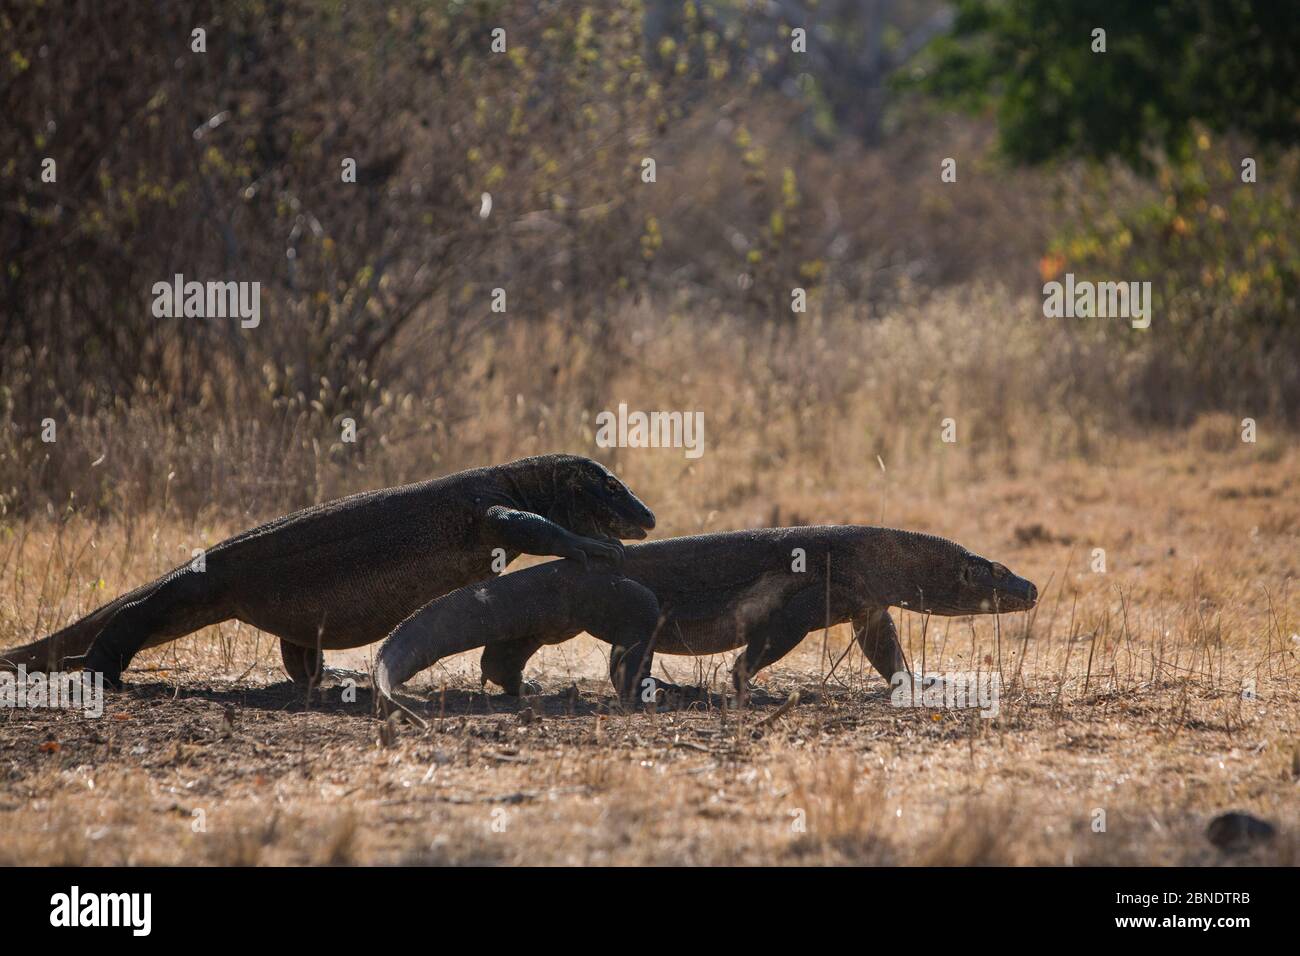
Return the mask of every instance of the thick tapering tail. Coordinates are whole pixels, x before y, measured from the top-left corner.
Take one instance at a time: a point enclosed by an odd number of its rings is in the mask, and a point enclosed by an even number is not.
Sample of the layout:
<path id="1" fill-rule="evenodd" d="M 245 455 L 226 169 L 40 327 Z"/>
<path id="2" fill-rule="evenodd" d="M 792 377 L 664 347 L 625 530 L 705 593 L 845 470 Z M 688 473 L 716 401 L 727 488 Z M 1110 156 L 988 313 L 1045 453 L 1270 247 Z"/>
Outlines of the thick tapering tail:
<path id="1" fill-rule="evenodd" d="M 500 612 L 501 604 L 481 582 L 458 589 L 434 601 L 413 613 L 393 630 L 385 640 L 376 658 L 372 679 L 381 711 L 386 712 L 395 707 L 403 712 L 420 727 L 427 727 L 427 723 L 398 698 L 395 689 L 417 673 L 453 653 L 484 646 L 494 639 L 508 639 L 522 629 L 520 621 Z"/>
<path id="2" fill-rule="evenodd" d="M 117 607 L 116 601 L 97 610 L 64 628 L 44 638 L 18 647 L 0 648 L 0 670 L 13 671 L 22 666 L 28 671 L 50 672 L 63 669 L 63 664 L 84 656 Z"/>
<path id="3" fill-rule="evenodd" d="M 20 646 L 0 649 L 0 671 L 16 671 L 20 665 L 30 672 L 49 672 L 67 669 L 65 665 L 77 665 L 86 654 L 100 633 L 121 607 L 147 596 L 161 581 L 155 581 L 129 592 L 102 606 L 76 621 L 42 639 Z"/>
<path id="4" fill-rule="evenodd" d="M 507 640 L 514 636 L 521 636 L 525 622 L 506 607 L 498 595 L 481 582 L 461 588 L 431 602 L 411 615 L 395 628 L 385 640 L 377 656 L 373 680 L 376 691 L 392 701 L 394 689 L 422 670 L 451 654 L 484 646 L 494 640 Z"/>
<path id="5" fill-rule="evenodd" d="M 391 632 L 378 653 L 373 677 L 375 690 L 390 702 L 395 689 L 415 674 L 451 654 L 502 642 L 559 643 L 585 630 L 600 639 L 625 647 L 641 646 L 653 635 L 661 612 L 655 595 L 642 585 L 615 572 L 587 570 L 574 560 L 554 561 L 467 586 L 435 600 L 411 615 Z"/>
<path id="6" fill-rule="evenodd" d="M 391 701 L 393 690 L 420 671 L 449 655 L 497 643 L 542 638 L 546 644 L 573 635 L 585 627 L 584 596 L 588 588 L 607 587 L 622 579 L 618 574 L 583 570 L 577 562 L 555 561 L 466 586 L 428 603 L 397 626 L 386 639 L 377 656 L 374 677 L 375 690 Z"/>

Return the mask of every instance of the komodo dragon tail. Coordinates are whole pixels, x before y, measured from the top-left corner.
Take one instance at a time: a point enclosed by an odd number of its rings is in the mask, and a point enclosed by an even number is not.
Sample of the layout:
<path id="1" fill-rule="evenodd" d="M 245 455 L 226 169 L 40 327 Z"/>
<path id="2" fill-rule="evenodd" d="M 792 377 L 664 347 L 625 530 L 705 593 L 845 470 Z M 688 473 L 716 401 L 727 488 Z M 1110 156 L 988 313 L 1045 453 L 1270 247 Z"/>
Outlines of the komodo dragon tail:
<path id="1" fill-rule="evenodd" d="M 451 654 L 502 642 L 558 643 L 585 631 L 612 644 L 629 647 L 650 638 L 658 625 L 660 610 L 655 595 L 642 585 L 617 573 L 583 569 L 578 562 L 563 560 L 539 565 L 467 586 L 435 600 L 408 617 L 388 635 L 377 656 L 373 678 L 375 689 L 387 700 L 396 702 L 392 691 L 415 674 Z"/>
<path id="2" fill-rule="evenodd" d="M 511 578 L 535 576 L 527 569 L 493 581 L 491 591 L 485 582 L 470 584 L 437 599 L 410 615 L 389 634 L 377 655 L 373 679 L 375 689 L 387 699 L 394 700 L 392 691 L 417 673 L 449 655 L 483 646 L 498 640 L 516 640 L 527 637 L 540 623 L 516 602 L 503 597 L 502 590 L 520 591 Z"/>
<path id="3" fill-rule="evenodd" d="M 487 645 L 491 640 L 525 636 L 528 616 L 514 613 L 487 590 L 483 581 L 453 591 L 415 611 L 394 629 L 385 640 L 376 658 L 372 679 L 382 712 L 394 706 L 403 712 L 420 727 L 427 727 L 427 723 L 400 700 L 393 690 L 422 670 L 450 654 Z M 494 584 L 509 584 L 508 578 L 526 575 L 534 568 L 497 579 Z"/>
<path id="4" fill-rule="evenodd" d="M 145 598 L 166 579 L 160 579 L 135 589 L 102 606 L 76 621 L 46 637 L 22 646 L 0 649 L 0 671 L 16 671 L 20 665 L 29 671 L 47 672 L 61 670 L 64 663 L 77 660 L 85 656 L 99 634 L 121 607 Z"/>

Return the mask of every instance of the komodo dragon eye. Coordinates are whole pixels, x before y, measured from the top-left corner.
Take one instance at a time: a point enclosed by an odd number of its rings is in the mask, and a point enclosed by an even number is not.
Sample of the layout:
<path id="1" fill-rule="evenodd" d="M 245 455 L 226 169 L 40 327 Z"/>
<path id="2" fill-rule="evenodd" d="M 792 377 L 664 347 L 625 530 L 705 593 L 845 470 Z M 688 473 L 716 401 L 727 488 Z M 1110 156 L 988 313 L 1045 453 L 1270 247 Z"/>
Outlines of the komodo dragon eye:
<path id="1" fill-rule="evenodd" d="M 612 476 L 607 476 L 605 480 L 605 486 L 608 491 L 613 492 L 618 491 L 620 486 L 618 480 Z"/>
<path id="2" fill-rule="evenodd" d="M 991 572 L 994 579 L 999 580 L 1005 578 L 1009 573 L 1008 569 L 1003 565 L 996 563 L 991 563 Z"/>

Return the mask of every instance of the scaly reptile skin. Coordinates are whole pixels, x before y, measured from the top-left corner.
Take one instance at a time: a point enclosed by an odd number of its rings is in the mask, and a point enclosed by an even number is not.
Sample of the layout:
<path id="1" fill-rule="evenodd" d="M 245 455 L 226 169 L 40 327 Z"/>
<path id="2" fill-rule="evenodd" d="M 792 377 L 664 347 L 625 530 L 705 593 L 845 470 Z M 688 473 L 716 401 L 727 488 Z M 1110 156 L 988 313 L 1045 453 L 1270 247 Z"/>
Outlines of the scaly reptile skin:
<path id="1" fill-rule="evenodd" d="M 425 482 L 362 493 L 299 511 L 223 541 L 206 552 L 204 571 L 184 564 L 156 581 L 133 590 L 47 638 L 0 654 L 0 666 L 56 670 L 64 660 L 84 654 L 86 670 L 101 672 L 112 685 L 137 651 L 233 618 L 280 637 L 287 670 L 297 680 L 320 672 L 320 649 L 355 648 L 381 639 L 412 612 L 441 594 L 493 575 L 494 548 L 503 551 L 506 563 L 524 552 L 620 565 L 624 549 L 616 538 L 643 538 L 655 515 L 609 470 L 589 459 L 567 455 L 548 455 L 457 473 Z"/>
<path id="2" fill-rule="evenodd" d="M 929 534 L 860 526 L 825 526 L 737 531 L 663 540 L 627 547 L 623 575 L 587 570 L 570 561 L 551 562 L 460 589 L 411 614 L 385 641 L 376 661 L 376 686 L 385 696 L 415 673 L 450 654 L 483 646 L 483 676 L 516 694 L 521 686 L 524 663 L 542 645 L 559 643 L 585 631 L 616 646 L 610 673 L 621 694 L 631 697 L 649 672 L 654 651 L 682 655 L 712 654 L 745 647 L 732 676 L 738 685 L 793 649 L 808 632 L 851 621 L 857 641 L 876 670 L 888 679 L 907 668 L 888 609 L 892 606 L 949 616 L 1028 610 L 1037 602 L 1036 586 L 951 541 Z"/>

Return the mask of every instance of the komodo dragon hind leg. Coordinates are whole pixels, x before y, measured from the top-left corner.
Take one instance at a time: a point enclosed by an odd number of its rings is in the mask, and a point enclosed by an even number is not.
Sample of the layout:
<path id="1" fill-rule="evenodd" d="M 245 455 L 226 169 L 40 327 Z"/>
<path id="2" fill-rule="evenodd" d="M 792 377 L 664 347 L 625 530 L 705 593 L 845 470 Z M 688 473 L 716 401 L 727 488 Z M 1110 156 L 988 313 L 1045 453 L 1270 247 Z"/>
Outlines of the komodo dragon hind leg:
<path id="1" fill-rule="evenodd" d="M 118 609 L 100 633 L 85 658 L 85 670 L 103 673 L 105 683 L 115 687 L 120 685 L 120 675 L 140 649 L 186 635 L 207 626 L 228 620 L 232 615 L 229 608 L 214 595 L 208 573 L 187 569 L 171 575 L 141 598 Z"/>
<path id="2" fill-rule="evenodd" d="M 523 669 L 527 662 L 543 645 L 539 639 L 524 639 L 490 644 L 485 647 L 481 659 L 481 672 L 483 679 L 500 686 L 507 695 L 514 696 L 535 695 L 542 691 L 541 685 L 536 682 L 523 680 Z"/>

